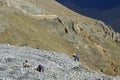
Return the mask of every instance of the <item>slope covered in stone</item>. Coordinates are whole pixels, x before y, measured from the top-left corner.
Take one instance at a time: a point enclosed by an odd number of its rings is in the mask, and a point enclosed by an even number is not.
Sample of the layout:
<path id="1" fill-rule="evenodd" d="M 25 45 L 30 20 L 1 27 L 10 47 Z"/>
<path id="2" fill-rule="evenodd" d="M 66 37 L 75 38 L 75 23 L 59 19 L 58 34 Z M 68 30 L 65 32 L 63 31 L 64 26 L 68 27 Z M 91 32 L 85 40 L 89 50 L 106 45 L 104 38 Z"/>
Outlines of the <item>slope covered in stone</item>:
<path id="1" fill-rule="evenodd" d="M 107 76 L 101 73 L 99 73 L 92 71 L 89 70 L 82 65 L 77 62 L 76 62 L 71 58 L 63 53 L 59 53 L 51 51 L 47 51 L 39 49 L 35 49 L 27 47 L 20 47 L 9 45 L 0 45 L 0 79 L 3 80 L 39 80 L 37 79 L 44 80 L 83 80 L 87 79 L 92 80 L 97 80 L 101 79 L 108 80 L 118 80 L 120 79 L 119 77 L 115 77 Z M 38 72 L 35 70 L 34 69 L 40 64 L 44 65 L 45 69 L 45 72 L 43 73 Z M 28 68 L 24 68 L 22 65 L 22 64 L 26 59 L 28 60 L 31 66 L 31 67 Z"/>

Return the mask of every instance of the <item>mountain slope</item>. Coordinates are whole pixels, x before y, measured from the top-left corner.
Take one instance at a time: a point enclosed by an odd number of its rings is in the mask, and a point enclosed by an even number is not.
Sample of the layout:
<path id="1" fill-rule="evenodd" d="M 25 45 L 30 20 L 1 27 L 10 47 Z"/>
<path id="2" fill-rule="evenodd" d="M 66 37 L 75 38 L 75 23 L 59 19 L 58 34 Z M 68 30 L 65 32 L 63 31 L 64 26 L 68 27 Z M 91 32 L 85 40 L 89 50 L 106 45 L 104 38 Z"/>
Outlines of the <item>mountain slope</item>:
<path id="1" fill-rule="evenodd" d="M 66 51 L 64 52 L 68 53 L 70 49 L 70 53 L 72 52 L 71 50 L 75 51 L 74 50 L 74 49 L 69 46 L 71 46 L 70 43 L 65 40 L 60 38 L 61 37 L 58 37 L 52 33 L 48 32 L 46 28 L 44 26 L 46 25 L 42 25 L 41 22 L 41 21 L 36 20 L 32 18 L 28 18 L 30 17 L 17 12 L 11 10 L 11 11 L 8 10 L 12 8 L 6 9 L 5 7 L 5 10 L 0 9 L 1 13 L 2 11 L 0 21 L 1 21 L 1 25 L 0 28 L 1 26 L 0 35 L 0 42 L 3 43 L 7 43 L 16 45 L 25 46 L 31 46 L 31 47 L 47 49 L 52 50 L 56 50 L 62 52 Z M 58 45 L 59 43 L 59 47 Z"/>
<path id="2" fill-rule="evenodd" d="M 16 5 L 19 5 L 18 6 L 24 2 L 24 0 L 18 0 L 17 0 L 18 2 L 19 3 L 15 3 L 3 5 L 0 8 L 0 14 L 1 12 L 0 19 L 0 43 L 8 43 L 14 45 L 24 46 L 28 46 L 36 48 L 39 48 L 47 50 L 53 50 L 59 52 L 65 53 L 71 56 L 73 53 L 77 53 L 81 55 L 81 59 L 80 62 L 88 67 L 93 70 L 100 71 L 107 74 L 116 76 L 120 74 L 120 64 L 119 60 L 120 56 L 119 51 L 120 53 L 120 34 L 115 32 L 114 31 L 111 27 L 109 27 L 103 23 L 103 22 L 80 15 L 66 8 L 55 1 L 53 0 L 26 0 L 30 5 L 26 7 L 28 8 L 23 9 L 17 7 Z M 32 8 L 31 10 L 31 5 L 34 5 L 39 12 L 39 10 L 43 13 L 33 14 L 34 10 Z M 20 4 L 19 1 L 23 1 Z M 16 4 L 15 7 L 13 4 Z M 4 1 L 8 1 L 10 0 L 6 0 Z M 30 8 L 30 12 L 28 12 L 29 10 Z M 25 13 L 24 9 L 25 11 L 27 9 Z"/>

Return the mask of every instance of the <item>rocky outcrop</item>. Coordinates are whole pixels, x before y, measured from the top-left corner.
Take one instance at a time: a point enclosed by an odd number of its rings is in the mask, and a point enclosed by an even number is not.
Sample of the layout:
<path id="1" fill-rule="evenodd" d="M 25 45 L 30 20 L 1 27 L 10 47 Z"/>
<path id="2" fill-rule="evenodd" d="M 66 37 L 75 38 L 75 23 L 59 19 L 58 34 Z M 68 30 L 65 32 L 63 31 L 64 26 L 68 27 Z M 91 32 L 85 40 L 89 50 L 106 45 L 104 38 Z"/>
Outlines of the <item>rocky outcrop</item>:
<path id="1" fill-rule="evenodd" d="M 104 23 L 101 22 L 97 24 L 100 24 L 103 29 L 104 33 L 104 37 L 107 38 L 109 38 L 113 40 L 118 43 L 120 43 L 120 33 L 115 32 L 110 26 L 106 27 L 106 25 Z"/>
<path id="2" fill-rule="evenodd" d="M 114 31 L 111 27 L 106 25 L 101 21 L 98 21 L 92 22 L 90 25 L 89 22 L 87 22 L 79 20 L 74 20 L 62 18 L 60 18 L 59 17 L 50 21 L 54 22 L 54 24 L 48 23 L 52 25 L 56 24 L 60 24 L 58 25 L 49 27 L 52 29 L 50 30 L 52 30 L 56 33 L 61 35 L 62 37 L 66 38 L 70 41 L 79 40 L 80 37 L 81 39 L 80 35 L 84 35 L 84 37 L 89 37 L 90 39 L 90 36 L 95 36 L 99 38 L 101 36 L 103 40 L 105 38 L 110 39 L 118 43 L 120 42 L 120 34 Z M 46 22 L 50 22 L 49 18 L 48 20 L 44 21 Z M 61 26 L 61 28 L 58 27 Z M 79 39 L 78 37 L 79 35 Z"/>

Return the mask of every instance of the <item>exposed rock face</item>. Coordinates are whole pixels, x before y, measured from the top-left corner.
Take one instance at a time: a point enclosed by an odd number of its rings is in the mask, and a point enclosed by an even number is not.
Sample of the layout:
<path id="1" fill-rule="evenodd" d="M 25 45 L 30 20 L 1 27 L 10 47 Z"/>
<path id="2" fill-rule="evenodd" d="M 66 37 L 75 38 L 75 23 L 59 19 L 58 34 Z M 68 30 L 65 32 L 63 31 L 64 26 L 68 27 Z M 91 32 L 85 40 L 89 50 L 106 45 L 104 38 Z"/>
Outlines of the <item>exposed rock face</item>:
<path id="1" fill-rule="evenodd" d="M 65 38 L 68 37 L 67 39 L 71 40 L 72 41 L 74 40 L 72 39 L 77 40 L 76 38 L 78 38 L 77 36 L 81 34 L 81 36 L 83 32 L 84 35 L 88 35 L 89 38 L 91 34 L 92 36 L 95 32 L 95 37 L 96 35 L 99 39 L 100 35 L 102 38 L 105 38 L 113 40 L 118 43 L 120 42 L 120 34 L 116 32 L 110 27 L 106 25 L 102 22 L 100 21 L 96 21 L 89 24 L 90 23 L 77 19 L 79 20 L 75 20 L 60 18 L 59 17 L 50 21 L 49 20 L 49 19 L 44 22 L 48 22 L 48 24 L 52 25 L 54 26 L 50 26 L 50 28 L 52 28 L 55 33 L 59 34 L 63 37 Z M 54 24 L 51 24 L 50 22 L 54 22 Z M 55 23 L 57 25 L 54 25 Z M 62 27 L 59 27 L 60 26 Z"/>
<path id="2" fill-rule="evenodd" d="M 117 42 L 118 43 L 120 43 L 120 34 L 114 31 L 109 25 L 107 28 L 105 24 L 101 22 L 102 23 L 97 23 L 100 24 L 103 29 L 105 35 L 103 36 L 109 38 Z"/>

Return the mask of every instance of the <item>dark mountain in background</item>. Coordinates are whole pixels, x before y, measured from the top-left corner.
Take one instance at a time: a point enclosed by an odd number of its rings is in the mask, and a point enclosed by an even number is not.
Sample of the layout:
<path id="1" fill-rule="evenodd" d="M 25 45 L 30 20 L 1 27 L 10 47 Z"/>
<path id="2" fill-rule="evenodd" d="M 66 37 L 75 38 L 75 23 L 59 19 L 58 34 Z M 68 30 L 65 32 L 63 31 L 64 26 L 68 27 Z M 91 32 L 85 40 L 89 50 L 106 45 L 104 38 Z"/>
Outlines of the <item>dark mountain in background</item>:
<path id="1" fill-rule="evenodd" d="M 67 6 L 67 7 L 71 7 L 72 9 L 72 6 L 70 5 L 75 4 L 77 6 L 84 8 L 94 8 L 103 10 L 110 9 L 112 8 L 120 5 L 120 0 L 56 0 L 59 2 Z M 73 3 L 69 5 L 68 6 L 69 3 Z"/>
<path id="2" fill-rule="evenodd" d="M 57 0 L 58 2 L 70 9 L 76 12 L 85 16 L 86 16 L 97 19 L 104 21 L 105 23 L 111 26 L 112 26 L 112 27 L 115 31 L 120 32 L 119 26 L 120 24 L 120 14 L 119 16 L 120 12 L 120 0 Z"/>

